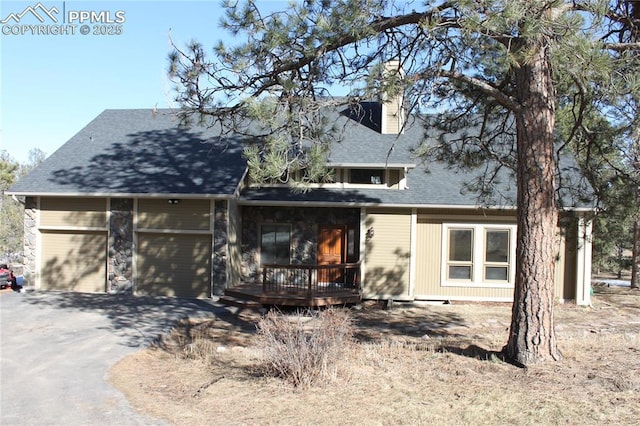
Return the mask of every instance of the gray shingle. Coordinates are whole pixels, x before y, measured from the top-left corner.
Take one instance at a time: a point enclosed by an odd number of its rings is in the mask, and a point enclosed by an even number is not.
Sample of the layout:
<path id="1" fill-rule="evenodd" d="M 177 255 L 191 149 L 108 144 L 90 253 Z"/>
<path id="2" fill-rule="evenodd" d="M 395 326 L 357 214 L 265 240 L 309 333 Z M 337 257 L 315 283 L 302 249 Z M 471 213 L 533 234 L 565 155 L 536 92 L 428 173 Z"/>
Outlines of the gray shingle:
<path id="1" fill-rule="evenodd" d="M 173 194 L 199 196 L 233 196 L 245 173 L 246 164 L 242 156 L 242 139 L 232 137 L 219 140 L 219 130 L 200 127 L 181 128 L 171 110 L 106 110 L 84 128 L 29 175 L 14 185 L 9 192 L 20 194 L 164 196 Z M 275 203 L 280 202 L 326 204 L 471 207 L 479 204 L 478 195 L 466 188 L 482 171 L 460 171 L 443 163 L 433 162 L 428 165 L 428 173 L 411 151 L 425 139 L 425 129 L 421 122 L 411 122 L 402 135 L 384 135 L 375 130 L 375 124 L 353 119 L 345 111 L 332 113 L 331 119 L 339 131 L 340 141 L 332 146 L 330 162 L 336 164 L 412 165 L 408 173 L 406 190 L 380 189 L 326 189 L 295 193 L 285 188 L 250 188 L 243 191 L 241 201 L 246 203 L 255 202 Z M 581 185 L 588 190 L 573 159 L 565 154 L 559 164 L 565 186 L 561 191 L 563 207 L 593 208 L 593 201 L 581 199 L 582 193 L 570 189 Z M 506 170 L 498 176 L 499 184 L 491 204 L 502 207 L 514 207 L 516 195 L 515 178 Z"/>
<path id="2" fill-rule="evenodd" d="M 180 128 L 171 110 L 160 110 L 155 113 L 148 109 L 142 110 L 106 110 L 91 122 L 31 173 L 12 187 L 11 192 L 22 194 L 90 194 L 113 195 L 141 194 L 154 195 L 172 194 L 220 196 L 230 196 L 237 190 L 246 166 L 241 154 L 241 140 L 229 138 L 219 142 L 216 130 L 201 128 Z"/>

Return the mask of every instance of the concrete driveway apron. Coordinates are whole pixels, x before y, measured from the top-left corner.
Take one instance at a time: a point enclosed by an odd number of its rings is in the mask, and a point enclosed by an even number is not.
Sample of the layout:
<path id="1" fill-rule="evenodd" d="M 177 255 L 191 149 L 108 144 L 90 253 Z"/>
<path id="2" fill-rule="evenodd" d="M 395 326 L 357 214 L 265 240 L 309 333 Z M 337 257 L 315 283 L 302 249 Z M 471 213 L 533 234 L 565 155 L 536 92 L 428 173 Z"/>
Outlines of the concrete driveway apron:
<path id="1" fill-rule="evenodd" d="M 224 308 L 215 306 L 211 301 L 120 295 L 44 292 L 18 293 L 4 290 L 0 295 L 0 424 L 75 425 L 99 424 L 122 425 L 165 424 L 161 420 L 148 417 L 133 410 L 123 395 L 108 383 L 108 371 L 120 359 L 146 346 L 170 329 L 177 320 L 187 317 L 212 317 L 214 312 L 223 313 Z"/>

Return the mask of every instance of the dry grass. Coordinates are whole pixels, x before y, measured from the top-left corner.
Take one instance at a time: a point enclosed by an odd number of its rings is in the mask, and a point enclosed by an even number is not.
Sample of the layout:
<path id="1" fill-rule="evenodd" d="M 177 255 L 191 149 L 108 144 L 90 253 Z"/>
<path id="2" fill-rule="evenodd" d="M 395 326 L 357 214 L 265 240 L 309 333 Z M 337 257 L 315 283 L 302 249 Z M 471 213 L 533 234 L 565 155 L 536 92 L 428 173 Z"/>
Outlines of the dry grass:
<path id="1" fill-rule="evenodd" d="M 563 361 L 520 369 L 499 360 L 495 355 L 506 341 L 510 307 L 503 304 L 471 304 L 400 306 L 385 311 L 372 304 L 351 312 L 357 343 L 343 356 L 350 366 L 348 373 L 310 388 L 296 388 L 286 381 L 264 375 L 259 367 L 262 360 L 255 329 L 259 316 L 248 313 L 235 317 L 180 325 L 155 348 L 141 351 L 121 361 L 111 371 L 112 382 L 125 393 L 134 407 L 178 425 L 210 423 L 213 419 L 220 424 L 536 424 L 636 424 L 640 414 L 640 370 L 638 359 L 640 344 L 640 292 L 618 287 L 597 287 L 593 308 L 580 308 L 573 305 L 557 305 L 556 312 L 558 342 L 564 356 Z"/>

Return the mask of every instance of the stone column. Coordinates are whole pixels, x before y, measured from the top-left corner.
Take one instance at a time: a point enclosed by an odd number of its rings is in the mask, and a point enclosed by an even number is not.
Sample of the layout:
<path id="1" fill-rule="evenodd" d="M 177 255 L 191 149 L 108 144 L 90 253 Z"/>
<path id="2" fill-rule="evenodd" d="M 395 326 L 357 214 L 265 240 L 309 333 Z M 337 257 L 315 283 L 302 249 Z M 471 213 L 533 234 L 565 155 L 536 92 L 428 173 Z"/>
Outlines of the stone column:
<path id="1" fill-rule="evenodd" d="M 214 222 L 213 249 L 214 250 L 213 257 L 213 295 L 220 296 L 224 294 L 224 291 L 227 286 L 227 261 L 228 239 L 228 200 L 214 201 L 214 210 L 215 218 Z"/>
<path id="2" fill-rule="evenodd" d="M 37 213 L 37 199 L 34 197 L 25 197 L 24 226 L 24 235 L 23 284 L 24 288 L 34 288 L 37 281 L 36 276 L 37 272 L 36 267 L 37 241 L 38 234 Z"/>
<path id="3" fill-rule="evenodd" d="M 110 212 L 108 254 L 108 269 L 109 293 L 132 293 L 132 287 L 133 242 L 133 199 L 125 198 L 112 198 L 110 204 Z"/>

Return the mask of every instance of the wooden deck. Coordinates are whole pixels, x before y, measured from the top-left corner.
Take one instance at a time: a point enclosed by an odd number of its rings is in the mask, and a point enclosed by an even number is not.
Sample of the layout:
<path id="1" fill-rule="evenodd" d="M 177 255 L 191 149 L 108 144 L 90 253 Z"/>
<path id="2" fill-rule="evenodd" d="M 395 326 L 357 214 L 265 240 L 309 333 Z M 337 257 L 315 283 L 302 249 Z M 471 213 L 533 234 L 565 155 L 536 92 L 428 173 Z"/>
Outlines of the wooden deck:
<path id="1" fill-rule="evenodd" d="M 271 264 L 262 265 L 262 271 L 261 282 L 245 283 L 227 289 L 220 301 L 224 303 L 253 308 L 264 305 L 307 307 L 316 307 L 357 303 L 361 301 L 360 284 L 360 262 L 356 263 L 347 263 L 323 265 L 309 264 L 305 265 Z"/>
<path id="2" fill-rule="evenodd" d="M 361 301 L 361 293 L 356 289 L 342 289 L 310 294 L 312 295 L 283 291 L 277 291 L 263 292 L 263 287 L 261 283 L 252 283 L 239 285 L 225 290 L 225 296 L 230 297 L 226 299 L 221 299 L 222 302 L 233 300 L 253 302 L 266 306 L 274 305 L 279 306 L 308 307 L 317 307 L 358 303 Z M 251 303 L 244 305 L 251 306 Z"/>

